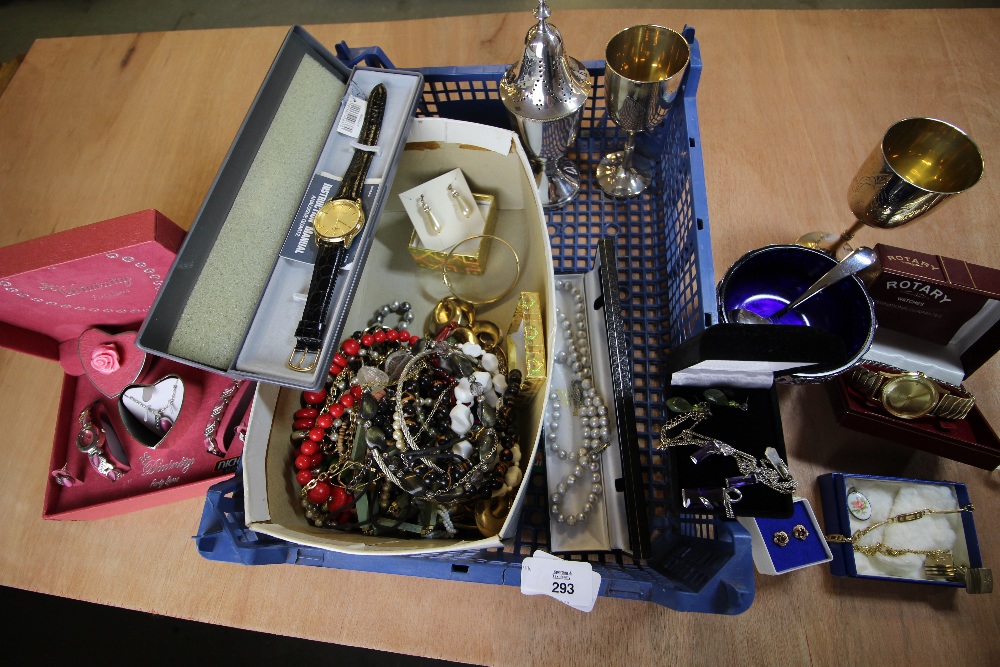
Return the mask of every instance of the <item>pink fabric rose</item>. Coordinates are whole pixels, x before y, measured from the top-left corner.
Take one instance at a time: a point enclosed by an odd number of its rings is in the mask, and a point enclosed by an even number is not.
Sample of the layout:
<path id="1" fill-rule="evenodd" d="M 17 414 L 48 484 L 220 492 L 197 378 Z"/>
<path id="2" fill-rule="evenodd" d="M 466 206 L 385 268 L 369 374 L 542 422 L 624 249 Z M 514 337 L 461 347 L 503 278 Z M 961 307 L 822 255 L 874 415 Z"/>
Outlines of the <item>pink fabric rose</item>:
<path id="1" fill-rule="evenodd" d="M 96 346 L 93 351 L 91 357 L 91 365 L 97 372 L 108 375 L 113 373 L 120 369 L 120 359 L 118 351 L 114 343 L 105 343 Z"/>

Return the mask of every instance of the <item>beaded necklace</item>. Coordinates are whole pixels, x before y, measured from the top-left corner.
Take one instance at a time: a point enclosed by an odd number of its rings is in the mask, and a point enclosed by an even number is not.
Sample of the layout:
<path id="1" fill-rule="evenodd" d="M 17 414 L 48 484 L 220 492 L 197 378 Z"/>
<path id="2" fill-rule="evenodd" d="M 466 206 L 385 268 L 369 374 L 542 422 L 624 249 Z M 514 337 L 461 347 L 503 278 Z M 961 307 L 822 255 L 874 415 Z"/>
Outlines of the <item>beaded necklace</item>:
<path id="1" fill-rule="evenodd" d="M 556 316 L 565 340 L 565 346 L 556 356 L 556 362 L 565 366 L 571 372 L 570 395 L 573 405 L 568 407 L 579 412 L 581 419 L 581 434 L 583 445 L 576 451 L 566 451 L 559 446 L 559 427 L 563 407 L 555 391 L 550 394 L 550 408 L 546 424 L 546 442 L 548 449 L 562 461 L 576 462 L 571 472 L 560 480 L 550 498 L 550 517 L 558 523 L 570 526 L 586 523 L 604 490 L 601 469 L 601 453 L 608 447 L 610 440 L 608 408 L 594 386 L 587 334 L 587 323 L 583 297 L 578 287 L 567 281 L 557 281 L 556 288 L 572 295 L 575 319 L 571 322 L 563 311 L 556 309 Z M 565 502 L 570 490 L 580 482 L 591 484 L 579 511 L 567 512 Z"/>
<path id="2" fill-rule="evenodd" d="M 509 492 L 520 483 L 520 450 L 512 407 L 520 389 L 520 371 L 492 375 L 482 370 L 497 358 L 479 350 L 421 338 L 404 331 L 376 325 L 345 340 L 333 358 L 328 385 L 318 392 L 302 392 L 301 408 L 295 412 L 291 440 L 295 450 L 294 464 L 307 520 L 317 526 L 346 529 L 359 528 L 369 532 L 409 525 L 416 509 L 432 502 L 448 534 L 455 532 L 447 509 L 464 502 Z M 472 416 L 467 428 L 457 434 L 453 413 L 465 411 Z M 359 499 L 368 493 L 378 493 L 367 505 L 365 521 L 356 519 Z M 459 402 L 459 384 L 473 389 L 472 410 Z M 420 532 L 427 537 L 436 534 L 423 518 Z"/>
<path id="3" fill-rule="evenodd" d="M 375 479 L 373 470 L 362 461 L 355 461 L 347 448 L 347 443 L 353 443 L 358 423 L 356 405 L 363 400 L 365 387 L 355 381 L 362 368 L 367 368 L 366 361 L 376 367 L 394 352 L 415 345 L 420 338 L 406 331 L 377 326 L 343 341 L 338 352 L 333 355 L 328 382 L 322 390 L 302 392 L 301 407 L 293 415 L 291 444 L 297 448 L 293 460 L 297 481 L 302 487 L 302 503 L 307 519 L 318 527 L 346 526 L 352 522 L 351 510 L 357 501 L 356 496 Z"/>

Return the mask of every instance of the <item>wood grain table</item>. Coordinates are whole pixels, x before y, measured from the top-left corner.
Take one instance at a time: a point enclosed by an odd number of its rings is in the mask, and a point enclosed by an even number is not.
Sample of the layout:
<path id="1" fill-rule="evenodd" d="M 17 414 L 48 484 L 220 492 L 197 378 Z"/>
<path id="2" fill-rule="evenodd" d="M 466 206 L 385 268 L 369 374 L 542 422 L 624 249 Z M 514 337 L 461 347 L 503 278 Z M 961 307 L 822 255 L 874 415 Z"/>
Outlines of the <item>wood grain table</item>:
<path id="1" fill-rule="evenodd" d="M 834 578 L 824 565 L 778 577 L 756 576 L 757 598 L 747 613 L 733 617 L 676 612 L 647 603 L 601 598 L 591 614 L 582 614 L 545 597 L 524 597 L 514 588 L 294 566 L 249 567 L 205 561 L 192 543 L 204 501 L 199 499 L 94 522 L 44 522 L 40 516 L 61 373 L 57 364 L 4 351 L 0 353 L 0 452 L 0 511 L 5 527 L 0 584 L 183 618 L 280 634 L 477 663 L 698 664 L 983 664 L 1000 660 L 1000 594 L 972 597 L 959 590 Z M 698 97 L 716 275 L 749 248 L 792 239 L 812 229 L 840 230 L 852 222 L 845 191 L 858 165 L 893 121 L 916 114 L 944 118 L 971 133 L 987 158 L 984 181 L 933 216 L 896 232 L 862 231 L 864 243 L 882 242 L 1000 268 L 997 216 L 1000 200 L 995 164 L 1000 164 L 1000 76 L 996 67 L 1000 10 L 881 11 L 615 11 L 561 11 L 554 17 L 573 57 L 601 60 L 605 41 L 620 28 L 643 22 L 696 26 L 705 65 Z M 0 102 L 0 244 L 6 245 L 149 207 L 188 227 L 287 29 L 278 27 L 53 39 L 36 41 Z M 1000 565 L 999 480 L 990 473 L 837 428 L 823 388 L 782 387 L 781 405 L 791 462 L 812 505 L 818 507 L 815 477 L 829 469 L 967 482 L 975 505 L 982 552 L 987 564 Z M 323 44 L 382 45 L 399 67 L 508 63 L 518 59 L 530 16 L 526 13 L 391 23 L 307 26 Z M 988 419 L 1000 427 L 1000 360 L 994 358 L 968 382 Z"/>

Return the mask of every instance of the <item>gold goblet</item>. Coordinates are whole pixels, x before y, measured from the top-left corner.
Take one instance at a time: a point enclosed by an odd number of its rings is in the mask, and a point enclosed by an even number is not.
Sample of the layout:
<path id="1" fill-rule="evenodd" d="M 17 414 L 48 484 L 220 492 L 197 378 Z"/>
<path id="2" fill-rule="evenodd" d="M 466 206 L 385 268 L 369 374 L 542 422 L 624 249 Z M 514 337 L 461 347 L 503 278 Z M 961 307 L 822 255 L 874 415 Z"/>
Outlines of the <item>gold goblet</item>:
<path id="1" fill-rule="evenodd" d="M 683 76 L 690 59 L 690 47 L 683 35 L 664 27 L 653 25 L 637 25 L 619 32 L 607 43 L 605 83 L 606 108 L 613 121 L 628 134 L 624 150 L 611 153 L 603 158 L 597 169 L 597 181 L 605 193 L 617 197 L 627 197 L 639 195 L 648 185 L 652 177 L 651 169 L 641 161 L 633 161 L 635 134 L 653 127 L 662 121 L 678 93 Z"/>
<path id="2" fill-rule="evenodd" d="M 951 124 L 931 118 L 906 118 L 892 125 L 886 132 L 880 145 L 872 151 L 853 179 L 848 193 L 849 205 L 856 218 L 856 222 L 839 236 L 826 232 L 812 232 L 798 238 L 796 244 L 820 249 L 841 256 L 850 251 L 848 243 L 863 226 L 891 229 L 901 226 L 927 213 L 945 200 L 970 188 L 978 182 L 984 170 L 984 162 L 979 148 L 963 131 Z"/>

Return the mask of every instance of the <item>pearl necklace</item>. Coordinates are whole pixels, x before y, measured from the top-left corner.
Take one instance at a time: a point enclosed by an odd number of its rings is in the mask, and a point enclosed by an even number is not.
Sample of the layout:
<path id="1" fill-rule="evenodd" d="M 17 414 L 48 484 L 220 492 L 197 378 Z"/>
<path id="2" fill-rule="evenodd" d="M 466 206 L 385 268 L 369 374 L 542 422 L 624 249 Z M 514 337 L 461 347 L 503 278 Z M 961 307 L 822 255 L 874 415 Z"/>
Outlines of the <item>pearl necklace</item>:
<path id="1" fill-rule="evenodd" d="M 608 410 L 603 399 L 594 387 L 587 335 L 587 324 L 584 300 L 578 287 L 567 281 L 557 281 L 557 289 L 572 294 L 574 311 L 573 323 L 560 309 L 555 310 L 568 349 L 559 350 L 554 361 L 567 367 L 573 377 L 569 388 L 572 402 L 579 405 L 582 429 L 581 435 L 583 446 L 576 451 L 566 451 L 559 446 L 558 432 L 562 406 L 555 391 L 550 394 L 551 406 L 546 423 L 546 441 L 549 451 L 563 461 L 577 462 L 572 471 L 557 484 L 556 491 L 550 497 L 550 514 L 557 523 L 573 526 L 585 523 L 603 492 L 600 456 L 609 443 Z M 591 485 L 580 511 L 571 513 L 565 511 L 564 501 L 571 488 L 584 479 L 588 472 Z"/>

